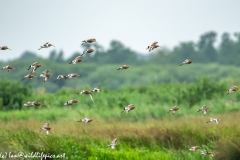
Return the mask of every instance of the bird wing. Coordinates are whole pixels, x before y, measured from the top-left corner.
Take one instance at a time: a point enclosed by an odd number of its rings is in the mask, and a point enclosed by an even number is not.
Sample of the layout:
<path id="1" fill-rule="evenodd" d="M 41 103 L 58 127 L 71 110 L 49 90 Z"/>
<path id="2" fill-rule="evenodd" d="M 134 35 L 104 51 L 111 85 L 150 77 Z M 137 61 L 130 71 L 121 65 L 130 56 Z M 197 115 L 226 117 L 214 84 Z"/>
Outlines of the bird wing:
<path id="1" fill-rule="evenodd" d="M 92 94 L 89 94 L 90 97 L 93 103 L 93 98 Z"/>
<path id="2" fill-rule="evenodd" d="M 50 131 L 51 130 L 46 130 L 46 135 L 49 135 Z"/>

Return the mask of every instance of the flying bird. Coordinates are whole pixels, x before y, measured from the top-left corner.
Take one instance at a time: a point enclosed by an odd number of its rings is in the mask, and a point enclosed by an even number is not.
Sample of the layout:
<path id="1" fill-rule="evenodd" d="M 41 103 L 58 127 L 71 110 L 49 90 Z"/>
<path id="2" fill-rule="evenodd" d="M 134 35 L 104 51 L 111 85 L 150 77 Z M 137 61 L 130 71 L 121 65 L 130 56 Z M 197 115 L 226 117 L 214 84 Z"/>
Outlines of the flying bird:
<path id="1" fill-rule="evenodd" d="M 211 118 L 205 123 L 214 122 L 217 124 L 219 123 L 217 122 L 221 119 L 215 118 Z"/>
<path id="2" fill-rule="evenodd" d="M 154 41 L 156 42 L 154 42 L 149 46 L 148 46 L 146 50 L 149 50 L 149 52 L 156 48 L 160 47 L 162 47 L 157 44 L 159 42 Z"/>
<path id="3" fill-rule="evenodd" d="M 89 123 L 93 121 L 93 119 L 85 118 L 82 119 L 76 122 L 80 122 Z"/>
<path id="4" fill-rule="evenodd" d="M 67 79 L 67 76 L 63 75 L 58 75 L 56 81 L 55 79 L 55 83 L 57 80 L 63 79 Z"/>
<path id="5" fill-rule="evenodd" d="M 65 103 L 64 102 L 64 106 L 70 106 L 78 102 L 78 100 L 72 99 L 74 100 L 70 100 Z"/>
<path id="6" fill-rule="evenodd" d="M 172 112 L 172 114 L 175 114 L 176 111 L 180 109 L 176 106 L 172 107 L 168 112 Z"/>
<path id="7" fill-rule="evenodd" d="M 93 103 L 93 99 L 92 92 L 90 91 L 83 90 L 80 92 L 76 94 L 80 94 L 78 95 L 82 94 L 89 95 L 89 96 Z"/>
<path id="8" fill-rule="evenodd" d="M 181 66 L 185 64 L 189 64 L 196 63 L 189 59 L 186 59 L 183 63 L 178 66 Z"/>
<path id="9" fill-rule="evenodd" d="M 96 39 L 92 38 L 91 39 L 83 40 L 81 45 L 88 43 L 91 43 L 96 42 Z"/>
<path id="10" fill-rule="evenodd" d="M 104 91 L 98 88 L 94 88 L 91 92 L 101 92 Z"/>
<path id="11" fill-rule="evenodd" d="M 118 143 L 117 140 L 117 138 L 115 139 L 107 146 L 110 147 L 113 149 L 115 149 L 115 147 Z"/>
<path id="12" fill-rule="evenodd" d="M 201 152 L 201 156 L 200 157 L 204 155 L 211 155 L 213 158 L 215 154 L 213 153 L 215 152 L 211 152 L 204 150 L 202 151 Z"/>
<path id="13" fill-rule="evenodd" d="M 233 92 L 235 92 L 239 89 L 238 88 L 237 86 L 234 86 L 232 87 L 228 90 L 227 95 Z"/>
<path id="14" fill-rule="evenodd" d="M 44 78 L 44 82 L 46 82 L 50 76 L 52 76 L 52 74 L 50 74 L 48 70 L 44 70 L 40 75 L 38 79 L 42 77 Z"/>
<path id="15" fill-rule="evenodd" d="M 86 61 L 82 59 L 81 56 L 77 56 L 75 59 L 68 63 L 71 64 L 75 64 L 80 62 L 84 62 Z"/>
<path id="16" fill-rule="evenodd" d="M 40 127 L 40 133 L 43 129 L 44 130 L 46 131 L 46 135 L 49 135 L 51 128 L 49 126 L 50 124 L 49 123 L 45 123 L 41 129 Z"/>
<path id="17" fill-rule="evenodd" d="M 197 150 L 201 148 L 200 146 L 193 146 L 189 149 L 189 153 L 191 150 L 192 152 Z"/>
<path id="18" fill-rule="evenodd" d="M 9 65 L 8 65 L 4 67 L 3 66 L 1 70 L 8 70 L 9 73 L 11 71 L 9 70 L 15 69 L 17 69 Z"/>
<path id="19" fill-rule="evenodd" d="M 136 108 L 133 104 L 130 104 L 126 107 L 124 107 L 122 113 L 126 114 L 127 113 Z"/>
<path id="20" fill-rule="evenodd" d="M 71 73 L 73 74 L 68 74 L 66 77 L 66 79 L 68 79 L 80 76 L 81 77 L 80 75 L 76 73 Z"/>
<path id="21" fill-rule="evenodd" d="M 22 105 L 27 107 L 34 106 L 40 106 L 42 104 L 39 102 L 35 101 L 33 102 L 29 101 L 24 104 Z"/>
<path id="22" fill-rule="evenodd" d="M 94 52 L 94 49 L 88 49 L 84 51 L 81 55 L 82 56 L 86 53 L 90 53 Z"/>
<path id="23" fill-rule="evenodd" d="M 116 70 L 124 70 L 130 68 L 130 66 L 126 65 L 124 65 L 120 67 Z"/>
<path id="24" fill-rule="evenodd" d="M 7 47 L 9 46 L 2 46 L 1 48 L 0 46 L 0 50 L 12 50 Z"/>
<path id="25" fill-rule="evenodd" d="M 24 77 L 22 80 L 23 81 L 25 79 L 30 79 L 31 80 L 36 77 L 36 76 L 32 74 L 28 74 L 25 76 Z"/>
<path id="26" fill-rule="evenodd" d="M 43 48 L 48 48 L 52 46 L 55 47 L 54 45 L 49 43 L 50 42 L 47 42 L 45 43 L 41 46 L 40 47 L 38 50 L 42 49 Z"/>
<path id="27" fill-rule="evenodd" d="M 38 62 L 34 62 L 33 64 L 29 66 L 28 70 L 30 70 L 32 67 L 32 72 L 30 73 L 34 73 L 35 72 L 37 68 L 41 67 L 41 64 Z"/>
<path id="28" fill-rule="evenodd" d="M 208 106 L 204 105 L 198 110 L 198 112 L 203 111 L 203 114 L 206 115 L 209 108 Z"/>

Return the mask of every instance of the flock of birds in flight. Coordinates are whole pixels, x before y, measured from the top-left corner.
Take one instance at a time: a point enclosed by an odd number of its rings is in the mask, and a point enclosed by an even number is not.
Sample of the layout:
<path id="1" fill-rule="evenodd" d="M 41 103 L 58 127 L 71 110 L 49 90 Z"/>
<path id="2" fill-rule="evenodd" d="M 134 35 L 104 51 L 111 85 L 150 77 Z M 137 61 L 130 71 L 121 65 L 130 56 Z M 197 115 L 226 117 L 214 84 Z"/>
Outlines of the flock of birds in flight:
<path id="1" fill-rule="evenodd" d="M 24 76 L 22 80 L 26 79 L 30 79 L 30 80 L 36 77 L 33 73 L 40 67 L 42 66 L 39 62 L 35 62 L 29 66 L 28 70 L 32 69 L 31 73 Z M 68 63 L 70 64 L 74 64 L 85 61 L 82 58 L 83 55 L 87 53 L 91 53 L 95 50 L 90 48 L 90 49 L 85 50 L 81 55 L 76 57 L 75 59 Z M 102 90 L 98 88 L 95 88 L 91 91 L 83 90 L 76 94 L 82 94 L 89 95 L 90 98 L 93 103 L 93 98 L 92 93 L 95 92 L 100 92 L 104 90 Z M 58 75 L 55 81 L 62 79 L 69 79 L 80 76 L 79 74 L 75 73 L 70 73 L 72 74 L 64 75 Z M 43 70 L 43 72 L 39 75 L 38 79 L 43 78 L 45 83 L 47 81 L 50 76 L 52 76 L 52 74 L 50 74 L 48 70 Z M 41 129 L 40 127 L 40 132 L 44 130 L 45 132 L 46 130 L 46 135 L 49 135 L 51 128 L 49 127 L 50 123 L 45 123 Z M 129 104 L 128 106 L 124 107 L 122 113 L 127 113 L 136 108 L 134 104 Z M 154 41 L 151 45 L 146 48 L 149 52 L 159 47 L 158 42 Z M 39 106 L 42 104 L 39 102 L 33 101 L 35 102 L 26 102 L 23 106 Z M 203 114 L 206 115 L 209 108 L 207 105 L 203 105 L 198 111 L 198 112 L 203 111 Z M 64 105 L 65 106 L 70 106 L 77 103 L 79 101 L 75 99 L 67 101 Z M 42 45 L 38 50 L 40 50 L 44 48 L 55 47 L 54 45 L 48 42 Z M 114 149 L 115 147 L 118 143 L 116 137 L 108 146 Z M 202 151 L 201 152 L 201 156 L 204 155 L 209 155 L 214 156 L 214 152 L 206 151 L 208 150 L 204 150 Z M 91 43 L 96 42 L 96 39 L 92 38 L 90 39 L 84 40 L 81 45 L 83 45 L 87 43 Z M 227 94 L 229 94 L 238 90 L 238 86 L 232 86 L 227 92 Z M 88 118 L 84 118 L 76 122 L 80 122 L 89 123 L 93 121 L 93 119 Z M 8 70 L 8 72 L 13 69 L 15 69 L 13 66 L 9 65 L 2 67 L 2 70 Z M 214 122 L 215 122 L 217 125 L 220 119 L 218 118 L 211 118 L 205 123 Z M 195 62 L 191 61 L 193 60 L 187 59 L 181 63 L 180 66 L 187 64 L 191 64 Z M 175 112 L 179 110 L 179 107 L 175 106 L 168 111 L 175 115 Z M 201 148 L 200 146 L 193 146 L 188 150 L 191 151 L 195 151 Z M 131 67 L 127 65 L 122 66 L 116 69 L 119 70 L 125 70 Z M 5 46 L 1 46 L 0 50 L 12 50 Z"/>

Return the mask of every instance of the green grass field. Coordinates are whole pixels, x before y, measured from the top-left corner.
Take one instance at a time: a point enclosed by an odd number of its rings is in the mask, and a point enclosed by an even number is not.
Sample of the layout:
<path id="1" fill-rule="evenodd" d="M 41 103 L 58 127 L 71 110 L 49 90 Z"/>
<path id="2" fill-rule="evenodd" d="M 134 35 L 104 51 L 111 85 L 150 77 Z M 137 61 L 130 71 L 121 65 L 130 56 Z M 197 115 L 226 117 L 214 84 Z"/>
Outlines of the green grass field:
<path id="1" fill-rule="evenodd" d="M 0 124 L 1 128 L 0 145 L 1 152 L 24 152 L 25 154 L 33 152 L 42 152 L 46 154 L 65 154 L 65 158 L 70 159 L 111 160 L 124 160 L 128 159 L 139 160 L 178 160 L 213 159 L 209 156 L 204 156 L 200 157 L 200 150 L 207 150 L 215 152 L 214 160 L 238 160 L 240 157 L 239 146 L 240 138 L 240 128 L 238 124 L 238 117 L 240 113 L 239 105 L 240 93 L 238 92 L 227 95 L 227 89 L 233 85 L 233 83 L 217 82 L 213 80 L 202 78 L 193 83 L 174 83 L 155 85 L 150 85 L 135 87 L 129 87 L 118 90 L 105 90 L 102 92 L 93 94 L 94 100 L 93 104 L 88 95 L 77 95 L 76 93 L 83 89 L 91 90 L 90 86 L 76 89 L 62 89 L 55 93 L 45 93 L 44 88 L 39 88 L 31 95 L 24 98 L 22 103 L 29 101 L 38 101 L 43 104 L 39 107 L 24 107 L 19 110 L 7 110 L 6 106 L 0 113 Z M 43 132 L 38 132 L 45 122 L 50 123 L 51 131 L 49 137 Z M 122 109 L 129 104 L 133 104 L 137 107 L 127 114 L 121 113 Z M 71 99 L 76 99 L 80 101 L 71 107 L 63 106 L 64 103 Z M 106 146 L 116 137 L 119 143 L 114 150 Z M 208 105 L 210 109 L 205 117 L 202 112 L 197 112 L 204 104 Z M 85 117 L 92 118 L 96 121 L 87 124 L 76 122 Z M 195 152 L 188 152 L 189 147 L 197 145 L 203 147 Z M 180 108 L 175 114 L 167 113 L 175 104 Z M 219 124 L 211 123 L 206 123 L 209 118 L 220 118 Z M 11 104 L 18 106 L 19 104 L 11 102 Z M 3 98 L 1 101 L 6 102 Z"/>

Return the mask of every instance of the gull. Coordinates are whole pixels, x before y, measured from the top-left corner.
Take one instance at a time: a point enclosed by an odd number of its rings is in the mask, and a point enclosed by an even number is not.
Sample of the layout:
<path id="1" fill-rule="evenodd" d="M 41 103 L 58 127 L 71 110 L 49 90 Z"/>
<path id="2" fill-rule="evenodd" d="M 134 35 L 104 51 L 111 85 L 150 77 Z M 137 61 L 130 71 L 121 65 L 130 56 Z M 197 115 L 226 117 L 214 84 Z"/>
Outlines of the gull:
<path id="1" fill-rule="evenodd" d="M 11 71 L 9 70 L 15 69 L 17 69 L 9 65 L 8 65 L 4 67 L 3 66 L 1 70 L 8 70 L 9 73 Z"/>
<path id="2" fill-rule="evenodd" d="M 89 123 L 93 121 L 93 119 L 85 118 L 82 119 L 76 122 L 80 122 Z"/>
<path id="3" fill-rule="evenodd" d="M 7 47 L 9 46 L 2 46 L 1 48 L 0 46 L 0 50 L 12 50 Z"/>
<path id="4" fill-rule="evenodd" d="M 67 76 L 63 75 L 58 75 L 56 80 L 55 81 L 55 82 L 60 79 L 67 79 Z"/>
<path id="5" fill-rule="evenodd" d="M 233 92 L 235 92 L 239 89 L 238 88 L 237 86 L 234 86 L 232 87 L 228 90 L 227 95 Z"/>
<path id="6" fill-rule="evenodd" d="M 127 113 L 132 110 L 136 108 L 135 107 L 133 104 L 130 104 L 126 107 L 124 107 L 122 113 L 126 114 Z"/>
<path id="7" fill-rule="evenodd" d="M 177 110 L 178 110 L 180 109 L 176 106 L 172 107 L 168 112 L 172 112 L 173 115 Z"/>
<path id="8" fill-rule="evenodd" d="M 75 64 L 81 62 L 86 62 L 80 57 L 82 56 L 78 56 L 68 64 Z"/>
<path id="9" fill-rule="evenodd" d="M 32 67 L 32 72 L 30 73 L 34 73 L 35 72 L 37 68 L 41 67 L 41 64 L 38 62 L 34 62 L 33 64 L 29 66 L 28 70 L 30 70 Z"/>
<path id="10" fill-rule="evenodd" d="M 205 123 L 214 122 L 217 124 L 219 123 L 217 122 L 221 119 L 215 118 L 211 118 Z"/>
<path id="11" fill-rule="evenodd" d="M 115 139 L 107 146 L 110 147 L 113 149 L 115 149 L 115 147 L 118 143 L 117 140 L 117 138 Z"/>
<path id="12" fill-rule="evenodd" d="M 210 156 L 214 157 L 214 152 L 211 152 L 204 150 L 202 151 L 201 152 L 201 156 L 200 157 L 204 155 L 212 155 Z"/>
<path id="13" fill-rule="evenodd" d="M 90 91 L 83 90 L 80 92 L 76 94 L 84 94 L 89 95 L 91 100 L 92 100 L 92 104 L 93 103 L 93 99 L 92 92 Z"/>
<path id="14" fill-rule="evenodd" d="M 203 111 L 203 114 L 206 115 L 209 108 L 208 106 L 204 105 L 198 110 L 198 112 Z"/>
<path id="15" fill-rule="evenodd" d="M 185 64 L 191 64 L 196 62 L 191 61 L 193 60 L 187 59 L 181 64 L 179 65 L 181 66 Z"/>
<path id="16" fill-rule="evenodd" d="M 124 65 L 120 67 L 116 70 L 124 70 L 130 68 L 128 65 Z"/>
<path id="17" fill-rule="evenodd" d="M 25 79 L 32 79 L 36 77 L 36 76 L 32 74 L 28 74 L 25 76 L 24 77 L 22 80 L 23 81 Z"/>
<path id="18" fill-rule="evenodd" d="M 94 49 L 88 49 L 84 51 L 81 55 L 82 56 L 86 53 L 90 53 L 94 52 Z"/>
<path id="19" fill-rule="evenodd" d="M 92 38 L 91 39 L 83 40 L 81 45 L 88 43 L 91 43 L 96 42 L 96 39 Z"/>
<path id="20" fill-rule="evenodd" d="M 49 126 L 50 124 L 49 123 L 45 123 L 41 129 L 40 127 L 40 133 L 43 129 L 44 130 L 46 131 L 46 135 L 49 135 L 51 128 Z"/>

